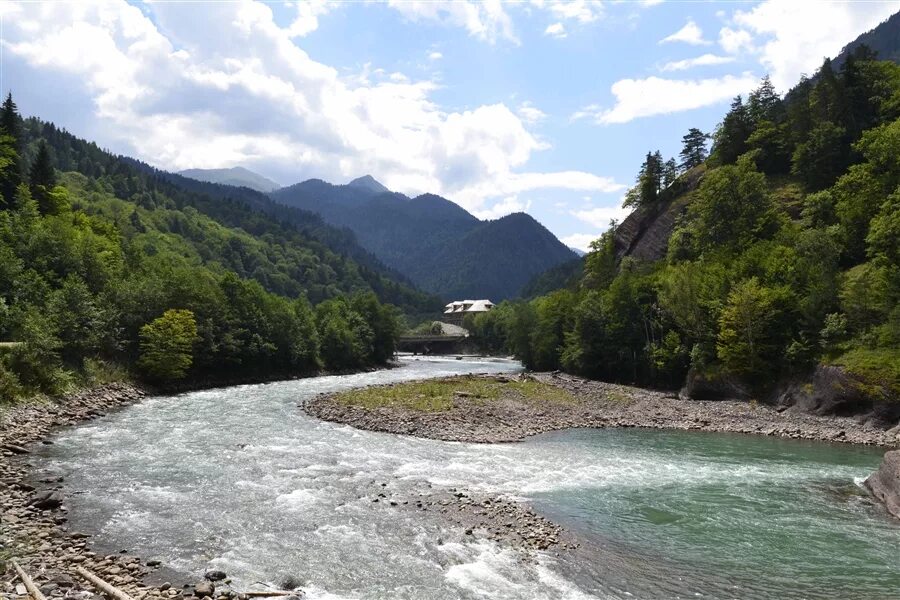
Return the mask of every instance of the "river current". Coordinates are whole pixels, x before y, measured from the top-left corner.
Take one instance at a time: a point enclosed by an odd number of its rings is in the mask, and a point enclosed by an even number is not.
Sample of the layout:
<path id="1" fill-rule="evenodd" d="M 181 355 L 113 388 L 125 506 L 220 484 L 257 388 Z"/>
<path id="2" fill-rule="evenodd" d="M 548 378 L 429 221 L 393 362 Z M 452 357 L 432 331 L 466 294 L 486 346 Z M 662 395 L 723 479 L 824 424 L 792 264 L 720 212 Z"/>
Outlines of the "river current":
<path id="1" fill-rule="evenodd" d="M 311 598 L 505 599 L 534 598 L 900 598 L 900 526 L 869 500 L 857 483 L 877 467 L 882 452 L 874 449 L 737 435 L 645 430 L 575 430 L 542 435 L 517 444 L 484 445 L 443 442 L 362 431 L 308 417 L 297 405 L 318 393 L 359 386 L 464 373 L 513 372 L 522 369 L 517 362 L 493 359 L 404 358 L 400 368 L 368 373 L 241 386 L 153 398 L 85 424 L 63 430 L 36 456 L 38 468 L 65 476 L 72 528 L 95 533 L 109 549 L 124 549 L 198 578 L 210 567 L 225 570 L 240 590 L 259 582 L 278 584 L 289 575 L 302 584 Z M 371 501 L 379 495 L 421 494 L 429 486 L 498 494 L 525 501 L 578 536 L 582 545 L 576 552 L 546 553 L 524 561 L 517 551 L 453 532 L 436 511 L 415 511 Z"/>

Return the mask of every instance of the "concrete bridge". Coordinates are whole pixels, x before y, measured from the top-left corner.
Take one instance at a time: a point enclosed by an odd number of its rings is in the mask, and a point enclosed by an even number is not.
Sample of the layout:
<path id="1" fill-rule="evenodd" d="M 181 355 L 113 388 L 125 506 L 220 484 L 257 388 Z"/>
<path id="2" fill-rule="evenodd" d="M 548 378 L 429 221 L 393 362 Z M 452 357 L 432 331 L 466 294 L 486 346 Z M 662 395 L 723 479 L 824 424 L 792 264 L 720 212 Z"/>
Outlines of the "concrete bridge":
<path id="1" fill-rule="evenodd" d="M 451 335 L 425 334 L 423 335 L 408 335 L 400 337 L 397 346 L 398 351 L 411 352 L 421 354 L 460 354 L 463 343 L 469 337 L 466 335 Z"/>

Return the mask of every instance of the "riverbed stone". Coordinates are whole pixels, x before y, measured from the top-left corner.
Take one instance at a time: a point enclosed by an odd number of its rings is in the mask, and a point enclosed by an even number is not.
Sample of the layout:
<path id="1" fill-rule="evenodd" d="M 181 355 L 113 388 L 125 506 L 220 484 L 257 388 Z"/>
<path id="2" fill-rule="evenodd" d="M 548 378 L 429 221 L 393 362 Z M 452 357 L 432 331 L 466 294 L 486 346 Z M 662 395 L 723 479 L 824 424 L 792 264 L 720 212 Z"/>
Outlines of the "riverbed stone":
<path id="1" fill-rule="evenodd" d="M 890 514 L 900 519 L 900 450 L 894 450 L 886 453 L 879 469 L 865 480 L 864 485 L 875 497 L 884 504 Z"/>

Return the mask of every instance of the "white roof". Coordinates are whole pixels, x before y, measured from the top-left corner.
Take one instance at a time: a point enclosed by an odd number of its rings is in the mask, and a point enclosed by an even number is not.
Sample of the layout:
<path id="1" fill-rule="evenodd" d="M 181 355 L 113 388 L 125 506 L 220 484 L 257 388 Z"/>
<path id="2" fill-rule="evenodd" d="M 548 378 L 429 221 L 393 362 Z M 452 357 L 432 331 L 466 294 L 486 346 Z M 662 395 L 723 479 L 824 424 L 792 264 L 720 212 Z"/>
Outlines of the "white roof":
<path id="1" fill-rule="evenodd" d="M 481 299 L 479 300 L 469 300 L 455 301 L 448 304 L 446 306 L 445 314 L 454 313 L 487 312 L 495 305 L 490 300 L 486 299 Z"/>

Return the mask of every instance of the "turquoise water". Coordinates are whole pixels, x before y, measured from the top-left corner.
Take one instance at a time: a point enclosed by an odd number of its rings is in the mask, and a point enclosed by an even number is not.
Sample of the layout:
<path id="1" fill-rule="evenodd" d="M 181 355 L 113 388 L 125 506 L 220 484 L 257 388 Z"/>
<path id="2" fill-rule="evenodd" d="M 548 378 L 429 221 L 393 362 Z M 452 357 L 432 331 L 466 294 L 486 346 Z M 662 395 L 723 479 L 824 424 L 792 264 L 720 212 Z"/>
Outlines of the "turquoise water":
<path id="1" fill-rule="evenodd" d="M 151 399 L 57 434 L 54 445 L 36 449 L 37 468 L 64 475 L 72 528 L 96 533 L 110 551 L 127 550 L 198 578 L 209 568 L 225 569 L 239 590 L 291 576 L 301 580 L 311 599 L 470 599 L 697 598 L 900 598 L 900 522 L 889 519 L 856 485 L 881 461 L 879 450 L 745 436 L 638 430 L 575 430 L 538 436 L 523 443 L 490 445 L 451 443 L 363 431 L 310 418 L 297 406 L 317 393 L 367 385 L 469 372 L 510 372 L 522 369 L 513 361 L 405 359 L 403 368 L 362 374 L 233 387 Z M 537 510 L 565 525 L 582 543 L 574 554 L 547 552 L 526 560 L 517 552 L 450 527 L 438 511 L 418 511 L 373 501 L 380 494 L 404 498 L 451 486 L 530 501 Z"/>

